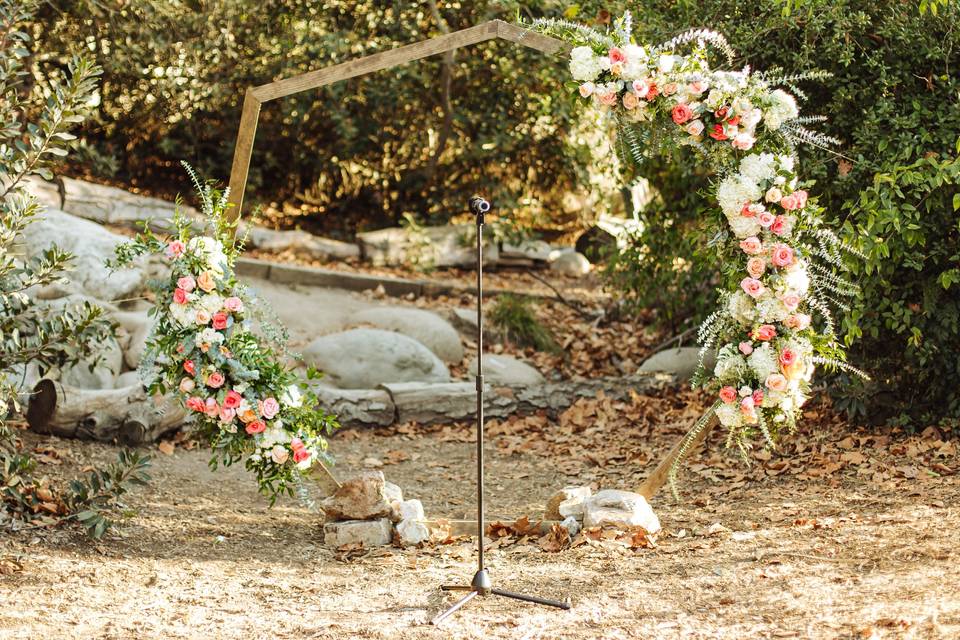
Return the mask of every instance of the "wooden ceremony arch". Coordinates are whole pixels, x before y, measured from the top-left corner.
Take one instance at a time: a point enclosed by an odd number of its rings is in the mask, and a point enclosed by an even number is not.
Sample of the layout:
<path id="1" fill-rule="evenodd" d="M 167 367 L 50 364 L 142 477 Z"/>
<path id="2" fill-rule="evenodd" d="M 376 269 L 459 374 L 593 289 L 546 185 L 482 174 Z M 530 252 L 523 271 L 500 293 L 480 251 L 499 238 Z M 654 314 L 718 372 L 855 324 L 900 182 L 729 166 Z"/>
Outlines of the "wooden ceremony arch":
<path id="1" fill-rule="evenodd" d="M 490 40 L 505 40 L 552 55 L 570 50 L 571 44 L 500 20 L 492 20 L 476 26 L 298 75 L 247 89 L 244 99 L 229 183 L 229 201 L 232 206 L 227 214 L 232 221 L 240 218 L 261 105 L 266 102 L 332 84 L 344 80 L 399 66 L 428 57 Z M 715 417 L 705 428 L 700 429 L 686 447 L 682 447 L 686 436 L 680 439 L 636 491 L 649 499 L 665 484 L 673 461 L 685 450 L 689 451 L 699 446 L 716 423 Z M 323 471 L 335 485 L 340 484 L 325 465 L 320 465 Z"/>

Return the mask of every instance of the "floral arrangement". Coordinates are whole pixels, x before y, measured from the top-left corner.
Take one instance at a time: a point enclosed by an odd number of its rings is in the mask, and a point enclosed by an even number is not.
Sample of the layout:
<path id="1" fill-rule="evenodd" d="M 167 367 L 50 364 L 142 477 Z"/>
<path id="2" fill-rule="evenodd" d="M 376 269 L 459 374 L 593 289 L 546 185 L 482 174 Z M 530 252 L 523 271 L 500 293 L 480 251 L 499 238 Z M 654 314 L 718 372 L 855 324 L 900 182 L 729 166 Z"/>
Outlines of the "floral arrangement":
<path id="1" fill-rule="evenodd" d="M 713 242 L 726 263 L 720 308 L 708 317 L 700 329 L 701 367 L 697 381 L 716 394 L 716 401 L 687 437 L 678 460 L 714 415 L 729 431 L 728 443 L 745 450 L 752 435 L 760 435 L 771 447 L 780 429 L 793 427 L 807 397 L 816 364 L 842 368 L 865 375 L 845 363 L 845 354 L 835 335 L 829 306 L 857 293 L 857 287 L 837 274 L 844 269 L 839 238 L 824 227 L 822 210 L 797 176 L 795 144 L 804 141 L 824 148 L 839 142 L 804 127 L 822 117 L 800 117 L 796 97 L 775 85 L 783 84 L 802 97 L 797 81 L 826 75 L 818 73 L 787 75 L 710 69 L 708 51 L 710 44 L 732 61 L 735 54 L 721 35 L 707 30 L 692 31 L 660 45 L 647 48 L 632 42 L 630 15 L 626 14 L 606 33 L 563 20 L 537 20 L 531 27 L 574 43 L 568 65 L 579 96 L 604 112 L 615 123 L 623 160 L 641 162 L 640 127 L 651 129 L 672 144 L 694 146 L 721 177 L 715 188 L 721 230 Z M 716 348 L 717 362 L 712 374 L 702 370 L 703 355 Z M 677 49 L 693 42 L 693 53 L 679 54 Z M 670 476 L 672 485 L 677 468 L 675 463 Z"/>
<path id="2" fill-rule="evenodd" d="M 279 494 L 302 490 L 301 474 L 322 459 L 327 459 L 325 435 L 337 427 L 336 420 L 319 409 L 316 396 L 282 360 L 286 355 L 286 332 L 276 324 L 263 303 L 235 276 L 234 263 L 243 243 L 234 239 L 235 224 L 226 219 L 227 194 L 200 182 L 189 166 L 184 165 L 195 182 L 211 234 L 194 236 L 191 222 L 178 212 L 174 217 L 175 235 L 161 239 L 147 229 L 131 242 L 120 246 L 111 266 L 124 266 L 143 255 L 160 255 L 169 269 L 169 277 L 151 282 L 156 304 L 150 311 L 155 320 L 140 367 L 141 380 L 151 393 L 172 393 L 181 400 L 196 431 L 209 441 L 214 452 L 211 467 L 244 459 L 246 468 L 256 474 L 260 489 L 273 503 Z"/>

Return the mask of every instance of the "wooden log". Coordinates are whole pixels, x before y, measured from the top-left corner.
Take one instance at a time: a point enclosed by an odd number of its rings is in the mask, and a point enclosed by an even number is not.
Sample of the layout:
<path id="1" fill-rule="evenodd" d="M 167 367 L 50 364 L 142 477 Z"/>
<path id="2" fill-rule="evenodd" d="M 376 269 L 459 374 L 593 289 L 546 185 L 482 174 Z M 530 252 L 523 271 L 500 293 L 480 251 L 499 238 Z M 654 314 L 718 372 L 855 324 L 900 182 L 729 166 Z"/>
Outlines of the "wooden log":
<path id="1" fill-rule="evenodd" d="M 687 433 L 677 442 L 660 462 L 655 469 L 644 481 L 636 491 L 649 501 L 668 480 L 670 469 L 679 455 L 685 441 L 695 429 L 699 418 Z M 695 436 L 686 448 L 688 455 L 705 440 L 717 423 L 716 415 L 712 414 L 707 425 Z"/>
<path id="2" fill-rule="evenodd" d="M 477 520 L 469 519 L 426 519 L 418 521 L 428 527 L 432 532 L 445 533 L 451 537 L 470 536 L 476 537 L 478 528 Z M 551 520 L 533 520 L 529 523 L 530 527 L 536 526 L 538 532 L 541 536 L 549 532 L 555 524 L 562 524 L 561 521 Z M 517 520 L 510 518 L 485 518 L 486 528 L 488 532 L 491 525 L 499 523 L 504 525 L 513 526 Z"/>
<path id="3" fill-rule="evenodd" d="M 134 445 L 153 442 L 166 433 L 179 427 L 186 415 L 184 409 L 172 400 L 156 401 L 139 384 L 117 389 L 82 389 L 60 384 L 48 379 L 38 381 L 28 404 L 27 419 L 30 428 L 36 432 L 68 437 Z"/>

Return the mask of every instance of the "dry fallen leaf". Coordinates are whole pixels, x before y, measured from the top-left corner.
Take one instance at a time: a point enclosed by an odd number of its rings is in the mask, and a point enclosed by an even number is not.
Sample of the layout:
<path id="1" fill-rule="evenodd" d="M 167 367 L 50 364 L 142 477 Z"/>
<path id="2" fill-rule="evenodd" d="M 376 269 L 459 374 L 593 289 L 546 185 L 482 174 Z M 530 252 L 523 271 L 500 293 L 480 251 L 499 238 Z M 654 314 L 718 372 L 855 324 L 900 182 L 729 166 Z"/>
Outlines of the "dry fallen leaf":
<path id="1" fill-rule="evenodd" d="M 162 454 L 168 455 L 172 455 L 175 449 L 175 445 L 171 441 L 163 440 L 158 443 L 157 447 Z"/>

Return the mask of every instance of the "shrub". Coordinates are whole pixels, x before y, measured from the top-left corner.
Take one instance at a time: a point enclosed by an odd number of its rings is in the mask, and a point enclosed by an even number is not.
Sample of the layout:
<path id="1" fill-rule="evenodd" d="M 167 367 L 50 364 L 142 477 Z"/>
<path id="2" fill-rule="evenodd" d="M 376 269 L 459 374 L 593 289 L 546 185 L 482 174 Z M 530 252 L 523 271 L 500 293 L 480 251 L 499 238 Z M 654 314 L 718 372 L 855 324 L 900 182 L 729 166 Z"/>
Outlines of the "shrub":
<path id="1" fill-rule="evenodd" d="M 556 352 L 559 348 L 553 335 L 536 317 L 532 308 L 532 303 L 524 297 L 508 294 L 498 296 L 490 312 L 490 320 L 494 327 L 507 339 L 521 346 L 532 347 L 540 351 L 551 352 Z"/>

